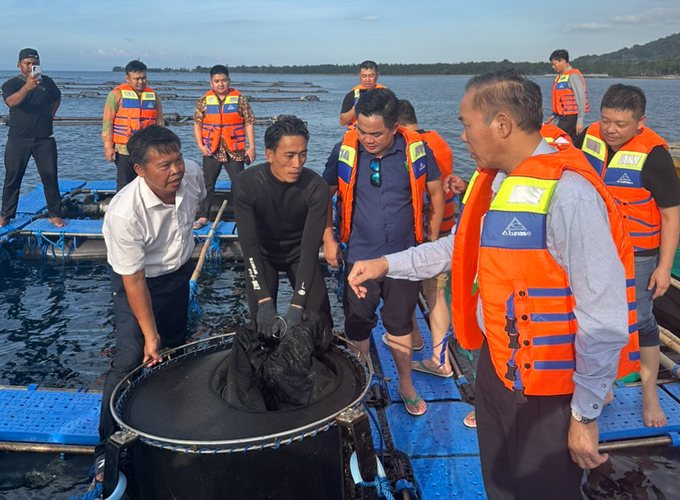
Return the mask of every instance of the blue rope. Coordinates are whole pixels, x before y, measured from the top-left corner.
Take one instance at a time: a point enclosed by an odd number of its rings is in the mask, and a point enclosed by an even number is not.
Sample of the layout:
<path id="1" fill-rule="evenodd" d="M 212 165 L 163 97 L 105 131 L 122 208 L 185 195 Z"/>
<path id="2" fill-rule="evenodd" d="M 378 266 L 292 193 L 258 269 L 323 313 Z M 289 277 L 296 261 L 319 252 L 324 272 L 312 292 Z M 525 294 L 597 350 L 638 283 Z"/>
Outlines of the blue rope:
<path id="1" fill-rule="evenodd" d="M 203 313 L 197 299 L 198 287 L 198 283 L 194 280 L 190 280 L 189 303 L 189 315 L 197 315 L 199 316 Z"/>
<path id="2" fill-rule="evenodd" d="M 206 260 L 213 260 L 218 263 L 221 263 L 222 258 L 222 254 L 220 246 L 220 232 L 215 231 L 212 236 L 210 245 L 206 254 Z"/>

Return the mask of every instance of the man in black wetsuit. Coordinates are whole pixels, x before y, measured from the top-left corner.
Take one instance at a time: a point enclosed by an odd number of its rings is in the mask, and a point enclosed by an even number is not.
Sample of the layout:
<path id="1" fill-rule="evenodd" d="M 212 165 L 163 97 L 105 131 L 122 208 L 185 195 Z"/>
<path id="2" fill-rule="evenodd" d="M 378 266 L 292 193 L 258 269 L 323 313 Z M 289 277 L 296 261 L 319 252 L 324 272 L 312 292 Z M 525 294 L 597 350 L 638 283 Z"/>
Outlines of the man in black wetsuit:
<path id="1" fill-rule="evenodd" d="M 317 173 L 303 167 L 306 160 L 309 134 L 304 122 L 294 117 L 285 117 L 271 125 L 265 133 L 265 154 L 268 162 L 249 168 L 236 176 L 233 185 L 236 222 L 246 270 L 247 295 L 251 316 L 256 323 L 258 333 L 265 337 L 278 336 L 302 321 L 302 314 L 305 309 L 321 311 L 331 322 L 330 307 L 326 286 L 318 260 L 319 248 L 322 240 L 329 197 L 328 185 Z M 276 306 L 279 272 L 286 272 L 293 288 L 293 296 L 287 313 L 278 320 Z"/>

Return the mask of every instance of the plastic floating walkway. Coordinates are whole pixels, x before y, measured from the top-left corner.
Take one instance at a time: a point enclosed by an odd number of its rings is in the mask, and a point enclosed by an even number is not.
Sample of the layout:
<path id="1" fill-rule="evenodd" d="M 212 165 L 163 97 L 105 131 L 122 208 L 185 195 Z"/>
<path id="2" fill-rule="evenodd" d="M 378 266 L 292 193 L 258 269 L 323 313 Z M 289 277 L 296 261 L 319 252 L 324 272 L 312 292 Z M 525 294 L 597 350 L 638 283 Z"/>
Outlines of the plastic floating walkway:
<path id="1" fill-rule="evenodd" d="M 80 186 L 80 191 L 82 192 L 98 194 L 114 194 L 116 191 L 116 180 L 104 180 L 102 181 L 88 181 L 84 186 Z M 215 186 L 215 192 L 225 193 L 231 191 L 231 181 L 225 180 L 227 181 L 218 181 Z"/>
<path id="2" fill-rule="evenodd" d="M 472 407 L 463 401 L 452 377 L 447 379 L 412 371 L 414 385 L 420 395 L 428 404 L 428 412 L 420 417 L 413 417 L 406 412 L 397 392 L 396 367 L 388 348 L 382 341 L 384 329 L 380 321 L 372 333 L 372 338 L 384 376 L 389 379 L 387 386 L 391 402 L 384 410 L 394 447 L 410 458 L 415 478 L 422 500 L 451 499 L 473 500 L 487 498 L 484 492 L 476 431 L 465 427 L 462 422 Z M 659 387 L 660 402 L 669 422 L 664 428 L 647 428 L 642 423 L 641 387 L 622 387 L 614 389 L 615 400 L 606 407 L 598 421 L 601 441 L 609 441 L 671 435 L 677 444 L 680 440 L 680 383 L 672 383 Z M 421 317 L 417 320 L 426 345 L 422 351 L 414 353 L 414 360 L 429 358 L 432 348 L 429 330 L 425 321 Z M 374 443 L 379 447 L 378 432 L 374 429 Z"/>
<path id="3" fill-rule="evenodd" d="M 48 209 L 42 185 L 38 185 L 34 190 L 21 196 L 19 200 L 17 211 L 17 216 L 26 215 L 36 215 Z M 59 183 L 59 190 L 62 197 L 77 189 L 82 188 L 87 182 L 83 180 L 61 180 Z"/>
<path id="4" fill-rule="evenodd" d="M 0 441 L 32 443 L 53 443 L 65 445 L 97 445 L 98 439 L 99 412 L 101 403 L 101 393 L 59 391 L 55 390 L 41 390 L 33 385 L 25 389 L 17 388 L 1 388 L 0 393 Z"/>

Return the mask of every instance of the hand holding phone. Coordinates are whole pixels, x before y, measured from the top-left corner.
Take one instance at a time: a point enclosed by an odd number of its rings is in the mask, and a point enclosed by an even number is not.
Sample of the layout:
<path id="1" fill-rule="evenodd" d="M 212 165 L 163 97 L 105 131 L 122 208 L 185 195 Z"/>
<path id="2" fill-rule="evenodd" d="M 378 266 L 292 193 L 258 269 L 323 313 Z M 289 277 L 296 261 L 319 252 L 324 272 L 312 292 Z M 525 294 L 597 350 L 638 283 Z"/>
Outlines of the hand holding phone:
<path id="1" fill-rule="evenodd" d="M 31 69 L 31 76 L 35 78 L 40 78 L 41 74 L 41 69 L 40 65 L 33 65 Z"/>

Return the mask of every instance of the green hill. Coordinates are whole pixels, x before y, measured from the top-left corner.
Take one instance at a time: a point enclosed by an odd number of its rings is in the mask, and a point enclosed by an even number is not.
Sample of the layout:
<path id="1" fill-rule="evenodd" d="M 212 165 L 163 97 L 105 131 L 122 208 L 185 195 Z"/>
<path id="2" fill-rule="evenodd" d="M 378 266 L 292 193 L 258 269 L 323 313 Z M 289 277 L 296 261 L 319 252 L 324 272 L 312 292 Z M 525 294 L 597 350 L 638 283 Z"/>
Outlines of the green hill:
<path id="1" fill-rule="evenodd" d="M 617 51 L 601 55 L 589 55 L 580 57 L 574 60 L 574 65 L 589 63 L 634 63 L 665 60 L 680 58 L 680 32 L 642 45 L 635 45 L 629 48 L 624 48 Z"/>

